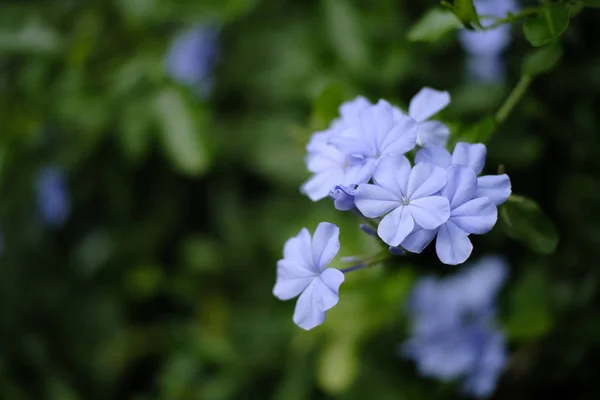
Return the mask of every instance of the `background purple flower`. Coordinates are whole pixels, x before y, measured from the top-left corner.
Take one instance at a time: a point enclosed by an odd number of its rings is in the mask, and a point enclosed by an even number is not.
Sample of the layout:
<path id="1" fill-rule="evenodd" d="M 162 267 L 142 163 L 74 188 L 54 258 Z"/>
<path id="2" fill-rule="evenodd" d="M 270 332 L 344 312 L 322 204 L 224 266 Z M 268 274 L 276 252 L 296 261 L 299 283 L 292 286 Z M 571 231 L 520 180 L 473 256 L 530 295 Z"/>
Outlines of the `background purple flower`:
<path id="1" fill-rule="evenodd" d="M 213 85 L 213 80 L 212 71 L 218 55 L 218 46 L 217 39 L 218 33 L 215 28 L 207 26 L 198 26 L 181 34 L 174 39 L 169 47 L 166 57 L 166 67 L 168 75 L 174 80 L 183 85 L 188 86 L 196 90 L 203 96 L 207 95 Z"/>
<path id="2" fill-rule="evenodd" d="M 495 298 L 507 275 L 507 266 L 504 260 L 497 257 L 489 256 L 481 259 L 469 269 L 445 279 L 437 279 L 433 277 L 422 278 L 415 286 L 408 305 L 412 336 L 402 345 L 402 354 L 406 357 L 414 360 L 421 375 L 447 381 L 462 378 L 463 389 L 466 393 L 479 398 L 489 397 L 493 392 L 497 381 L 507 362 L 507 354 L 504 335 L 496 326 Z"/>
<path id="3" fill-rule="evenodd" d="M 48 225 L 54 227 L 62 226 L 68 218 L 70 213 L 70 201 L 66 179 L 63 171 L 57 167 L 52 166 L 43 168 L 38 174 L 36 186 L 36 197 L 38 209 L 43 220 Z"/>

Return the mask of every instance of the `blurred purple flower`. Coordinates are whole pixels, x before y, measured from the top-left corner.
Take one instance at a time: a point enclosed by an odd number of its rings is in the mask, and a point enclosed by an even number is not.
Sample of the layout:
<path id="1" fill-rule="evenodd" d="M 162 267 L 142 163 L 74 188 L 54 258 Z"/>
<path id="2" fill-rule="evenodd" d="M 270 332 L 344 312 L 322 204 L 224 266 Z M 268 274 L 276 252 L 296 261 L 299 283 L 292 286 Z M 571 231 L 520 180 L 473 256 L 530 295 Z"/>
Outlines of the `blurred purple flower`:
<path id="1" fill-rule="evenodd" d="M 506 278 L 508 268 L 504 260 L 498 257 L 488 256 L 481 259 L 469 269 L 445 279 L 437 279 L 433 277 L 422 278 L 416 285 L 409 301 L 408 312 L 411 318 L 411 326 L 412 336 L 402 345 L 402 353 L 406 357 L 414 360 L 421 375 L 447 381 L 462 378 L 463 390 L 474 397 L 482 398 L 490 396 L 494 391 L 497 381 L 507 362 L 507 352 L 503 333 L 496 326 L 495 298 Z"/>
<path id="2" fill-rule="evenodd" d="M 507 48 L 510 42 L 510 24 L 505 24 L 493 29 L 484 31 L 472 31 L 464 29 L 459 32 L 459 41 L 468 54 L 467 65 L 467 71 L 470 77 L 478 81 L 485 82 L 496 82 L 502 80 L 504 75 L 504 62 L 501 56 L 503 51 Z M 492 16 L 500 18 L 504 17 L 510 12 L 514 12 L 518 9 L 515 0 L 475 0 L 474 4 L 480 16 Z M 487 28 L 494 23 L 492 19 L 486 18 L 481 18 L 482 25 Z"/>
<path id="3" fill-rule="evenodd" d="M 53 165 L 42 169 L 38 174 L 36 186 L 36 193 L 38 209 L 43 220 L 48 226 L 55 227 L 59 227 L 67 221 L 70 213 L 70 202 L 67 185 L 63 171 Z"/>
<path id="4" fill-rule="evenodd" d="M 212 88 L 213 84 L 213 79 L 212 72 L 219 52 L 217 40 L 218 35 L 218 31 L 212 27 L 204 26 L 198 26 L 181 34 L 174 39 L 170 45 L 166 57 L 166 67 L 168 75 L 174 80 L 195 90 L 202 96 L 206 96 Z"/>

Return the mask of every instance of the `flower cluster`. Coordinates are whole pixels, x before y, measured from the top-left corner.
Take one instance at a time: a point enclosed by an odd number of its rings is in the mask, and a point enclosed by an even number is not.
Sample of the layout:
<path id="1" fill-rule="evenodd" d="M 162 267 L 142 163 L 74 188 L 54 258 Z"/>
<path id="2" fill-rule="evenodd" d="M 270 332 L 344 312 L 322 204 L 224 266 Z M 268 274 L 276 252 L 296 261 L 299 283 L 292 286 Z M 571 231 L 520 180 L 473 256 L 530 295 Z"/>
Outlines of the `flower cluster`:
<path id="1" fill-rule="evenodd" d="M 469 235 L 490 232 L 497 220 L 497 206 L 507 200 L 511 192 L 510 180 L 506 174 L 480 176 L 485 164 L 486 148 L 483 144 L 457 143 L 452 153 L 444 149 L 450 133 L 444 123 L 429 119 L 450 103 L 449 93 L 424 87 L 410 102 L 407 113 L 381 99 L 374 105 L 361 96 L 340 106 L 340 117 L 332 122 L 327 130 L 314 133 L 307 146 L 306 164 L 313 176 L 301 186 L 301 191 L 314 201 L 330 196 L 337 210 L 353 210 L 369 223 L 360 225 L 363 231 L 378 238 L 388 247 L 392 255 L 403 255 L 407 252 L 420 253 L 436 238 L 436 253 L 443 263 L 451 265 L 461 264 L 468 259 L 473 249 Z M 340 271 L 326 267 L 339 249 L 338 230 L 334 225 L 322 223 L 312 239 L 306 229 L 286 243 L 283 260 L 279 261 L 274 295 L 284 300 L 300 295 L 293 320 L 304 329 L 310 329 L 323 322 L 325 311 L 336 304 L 338 290 L 344 274 L 358 268 L 350 268 Z"/>
<path id="2" fill-rule="evenodd" d="M 480 31 L 475 31 L 464 29 L 459 32 L 459 40 L 462 46 L 468 54 L 467 63 L 467 68 L 469 75 L 478 81 L 485 82 L 495 82 L 501 80 L 504 74 L 504 67 L 502 57 L 502 52 L 508 47 L 510 40 L 510 25 L 504 24 L 492 29 Z M 518 9 L 515 0 L 475 0 L 474 3 L 479 15 L 485 16 L 504 17 L 510 12 L 514 12 Z M 484 28 L 491 26 L 494 23 L 482 17 L 481 23 Z"/>
<path id="3" fill-rule="evenodd" d="M 67 185 L 63 171 L 56 167 L 49 166 L 42 169 L 37 177 L 36 192 L 37 205 L 41 216 L 45 224 L 51 227 L 59 227 L 67 221 L 70 213 L 70 202 Z"/>
<path id="4" fill-rule="evenodd" d="M 217 32 L 214 28 L 206 26 L 199 26 L 181 34 L 175 38 L 169 47 L 166 58 L 166 70 L 170 77 L 181 84 L 189 87 L 198 92 L 199 95 L 206 96 L 210 91 L 213 85 L 212 70 L 218 54 L 217 36 Z"/>
<path id="5" fill-rule="evenodd" d="M 411 320 L 412 336 L 402 345 L 402 353 L 405 357 L 415 360 L 418 370 L 421 375 L 446 381 L 462 378 L 463 391 L 478 398 L 488 397 L 494 390 L 497 381 L 507 362 L 507 352 L 503 333 L 496 326 L 495 298 L 507 275 L 507 265 L 501 258 L 487 256 L 465 271 L 445 279 L 438 279 L 431 277 L 422 278 L 417 284 L 410 299 L 408 310 Z"/>

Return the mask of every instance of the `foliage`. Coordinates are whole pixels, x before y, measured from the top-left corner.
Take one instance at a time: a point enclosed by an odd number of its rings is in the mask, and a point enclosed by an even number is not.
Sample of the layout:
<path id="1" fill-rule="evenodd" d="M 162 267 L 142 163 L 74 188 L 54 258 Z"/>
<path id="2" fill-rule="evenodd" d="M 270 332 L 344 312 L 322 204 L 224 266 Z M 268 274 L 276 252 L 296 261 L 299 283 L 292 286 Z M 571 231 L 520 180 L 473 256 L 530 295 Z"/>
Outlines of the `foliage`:
<path id="1" fill-rule="evenodd" d="M 382 97 L 405 109 L 409 99 L 425 85 L 452 93 L 452 102 L 439 116 L 451 129 L 450 142 L 484 142 L 488 148 L 487 174 L 508 172 L 515 195 L 498 210 L 504 225 L 474 239 L 476 257 L 492 252 L 508 258 L 510 276 L 499 296 L 498 310 L 512 356 L 494 397 L 516 399 L 551 395 L 592 399 L 599 393 L 594 380 L 600 345 L 597 250 L 600 214 L 596 205 L 600 197 L 598 119 L 598 2 L 594 0 L 523 2 L 521 10 L 487 21 L 475 12 L 471 1 L 347 0 L 288 2 L 261 0 L 172 1 L 168 0 L 0 1 L 0 317 L 2 344 L 0 352 L 0 399 L 321 399 L 399 399 L 462 398 L 455 385 L 420 377 L 412 362 L 402 359 L 396 351 L 408 332 L 404 304 L 417 278 L 427 272 L 443 276 L 461 268 L 441 265 L 433 249 L 349 274 L 340 290 L 340 303 L 329 312 L 325 324 L 308 333 L 296 328 L 291 319 L 293 304 L 274 299 L 275 266 L 286 240 L 304 226 L 313 231 L 321 220 L 339 225 L 342 257 L 380 252 L 378 242 L 358 229 L 358 220 L 337 210 L 326 200 L 315 204 L 298 192 L 308 175 L 303 164 L 304 147 L 312 132 L 326 128 L 341 103 L 361 94 L 374 101 Z M 220 51 L 213 71 L 214 85 L 206 95 L 170 79 L 164 58 L 174 37 L 201 23 L 217 27 Z M 504 52 L 505 78 L 494 82 L 473 82 L 465 72 L 466 57 L 454 37 L 465 26 L 476 32 L 507 24 L 514 30 L 510 48 Z M 38 184 L 45 169 L 61 172 L 69 199 L 59 200 L 67 221 L 50 224 L 43 212 Z"/>

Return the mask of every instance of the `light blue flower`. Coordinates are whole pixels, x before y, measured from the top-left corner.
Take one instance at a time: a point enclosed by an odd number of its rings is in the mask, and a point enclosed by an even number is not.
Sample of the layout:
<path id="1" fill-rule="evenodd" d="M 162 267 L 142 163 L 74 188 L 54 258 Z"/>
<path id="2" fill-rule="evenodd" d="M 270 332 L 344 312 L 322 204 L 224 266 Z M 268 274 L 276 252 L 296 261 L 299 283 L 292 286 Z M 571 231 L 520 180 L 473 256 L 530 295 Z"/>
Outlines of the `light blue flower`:
<path id="1" fill-rule="evenodd" d="M 377 104 L 368 106 L 358 113 L 358 121 L 345 128 L 340 130 L 329 138 L 329 143 L 334 145 L 342 153 L 367 163 L 373 161 L 377 162 L 384 157 L 391 156 L 402 156 L 416 146 L 417 133 L 416 129 L 417 125 L 411 117 L 396 115 L 392 106 L 386 100 L 380 100 Z"/>
<path id="2" fill-rule="evenodd" d="M 308 153 L 306 159 L 307 169 L 314 174 L 301 187 L 301 192 L 305 194 L 313 201 L 317 201 L 327 197 L 336 185 L 348 186 L 369 181 L 376 164 L 375 160 L 367 160 L 344 153 L 330 143 L 331 138 L 338 135 L 344 130 L 359 122 L 358 113 L 371 105 L 370 101 L 360 96 L 353 100 L 345 103 L 339 107 L 340 117 L 332 122 L 327 130 L 314 133 L 306 148 Z"/>
<path id="3" fill-rule="evenodd" d="M 442 123 L 438 121 L 429 121 L 430 118 L 446 107 L 450 102 L 450 96 L 448 92 L 444 91 L 439 91 L 428 87 L 424 87 L 412 98 L 409 104 L 408 116 L 418 123 L 416 144 L 420 146 L 427 145 L 434 145 L 445 146 L 450 134 L 449 129 Z M 398 108 L 394 106 L 395 118 L 399 120 L 406 114 Z"/>
<path id="4" fill-rule="evenodd" d="M 486 82 L 495 82 L 501 80 L 504 75 L 504 62 L 501 56 L 502 52 L 507 48 L 510 43 L 510 24 L 505 24 L 493 29 L 480 31 L 473 31 L 464 29 L 459 32 L 459 41 L 468 54 L 467 67 L 470 76 L 479 81 Z M 474 4 L 479 15 L 484 16 L 504 17 L 510 12 L 515 12 L 517 9 L 516 2 L 509 0 L 475 0 Z M 495 22 L 488 18 L 481 18 L 482 25 L 486 28 Z"/>
<path id="5" fill-rule="evenodd" d="M 355 205 L 367 218 L 374 218 L 385 215 L 378 227 L 378 235 L 386 243 L 391 246 L 398 246 L 413 230 L 416 226 L 426 229 L 434 229 L 445 223 L 450 215 L 450 207 L 448 199 L 437 194 L 446 184 L 446 173 L 444 169 L 429 163 L 421 163 L 412 168 L 407 157 L 387 157 L 381 161 L 373 177 L 374 184 L 362 184 L 358 186 L 355 195 Z"/>
<path id="6" fill-rule="evenodd" d="M 70 202 L 67 185 L 65 179 L 64 173 L 57 167 L 50 166 L 42 169 L 38 175 L 36 185 L 36 197 L 38 209 L 43 220 L 46 224 L 52 227 L 58 227 L 64 224 L 68 218 L 70 213 Z"/>
<path id="7" fill-rule="evenodd" d="M 503 333 L 496 327 L 495 298 L 506 277 L 507 271 L 507 264 L 498 257 L 489 256 L 483 258 L 472 267 L 460 273 L 445 279 L 425 277 L 418 282 L 412 292 L 408 306 L 411 326 L 411 336 L 402 346 L 402 355 L 415 361 L 420 374 L 446 381 L 462 378 L 463 391 L 476 397 L 482 398 L 491 395 L 495 389 L 496 383 L 507 362 L 507 352 Z"/>
<path id="8" fill-rule="evenodd" d="M 306 330 L 310 330 L 324 322 L 326 311 L 336 305 L 339 299 L 338 291 L 341 284 L 344 280 L 344 274 L 339 270 L 332 268 L 326 268 L 331 262 L 340 249 L 339 234 L 339 228 L 333 224 L 322 221 L 318 226 L 312 239 L 307 229 L 303 228 L 298 235 L 288 240 L 284 247 L 284 258 L 277 263 L 277 279 L 272 293 L 279 299 L 286 300 L 299 296 L 296 305 L 293 320 L 297 325 Z"/>
<path id="9" fill-rule="evenodd" d="M 447 168 L 451 165 L 461 165 L 470 167 L 478 176 L 484 168 L 487 149 L 484 144 L 471 144 L 459 141 L 456 145 L 452 155 L 445 149 L 439 146 L 426 146 L 422 149 L 418 151 L 415 157 L 415 163 L 426 162 L 435 164 L 443 168 Z M 477 178 L 477 188 L 476 197 L 488 197 L 497 206 L 505 202 L 511 194 L 511 185 L 509 177 L 505 174 L 493 175 L 481 176 Z"/>
<path id="10" fill-rule="evenodd" d="M 217 30 L 212 27 L 206 26 L 198 26 L 181 34 L 174 39 L 167 50 L 166 61 L 166 69 L 168 74 L 172 79 L 181 84 L 192 88 L 198 92 L 201 96 L 206 96 L 213 86 L 213 80 L 212 71 L 218 55 Z"/>
<path id="11" fill-rule="evenodd" d="M 489 232 L 497 222 L 497 208 L 488 197 L 476 197 L 477 187 L 477 178 L 475 172 L 470 167 L 459 165 L 451 165 L 447 170 L 447 183 L 440 195 L 448 199 L 451 211 L 448 219 L 437 228 L 431 230 L 418 227 L 411 232 L 402 243 L 402 247 L 413 253 L 420 253 L 433 239 L 437 234 L 436 247 L 436 252 L 441 262 L 450 265 L 455 265 L 465 262 L 473 251 L 473 246 L 469 238 L 469 234 L 483 234 Z M 433 165 L 428 163 L 424 165 Z M 417 164 L 415 168 L 421 164 Z"/>
<path id="12" fill-rule="evenodd" d="M 330 131 L 316 132 L 307 146 L 308 154 L 306 158 L 307 169 L 314 175 L 301 186 L 301 192 L 307 195 L 311 200 L 316 201 L 320 200 L 328 196 L 333 188 L 337 185 L 348 186 L 368 181 L 375 166 L 375 160 L 366 160 L 345 154 L 329 143 L 329 138 L 335 133 Z"/>
<path id="13" fill-rule="evenodd" d="M 336 185 L 331 191 L 329 195 L 334 202 L 334 207 L 338 210 L 343 211 L 347 211 L 355 208 L 354 197 L 356 190 L 356 185 L 346 186 L 340 185 Z"/>

